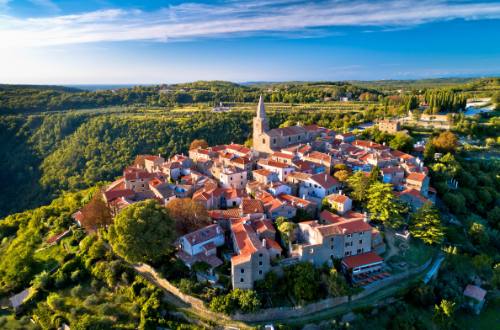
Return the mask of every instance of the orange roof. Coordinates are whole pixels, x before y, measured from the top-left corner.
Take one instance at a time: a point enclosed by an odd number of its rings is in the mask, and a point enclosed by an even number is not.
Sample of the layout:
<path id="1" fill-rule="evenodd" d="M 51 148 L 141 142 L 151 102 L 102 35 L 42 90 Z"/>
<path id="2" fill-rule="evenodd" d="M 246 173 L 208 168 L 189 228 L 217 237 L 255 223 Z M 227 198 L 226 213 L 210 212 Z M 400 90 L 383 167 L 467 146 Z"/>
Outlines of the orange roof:
<path id="1" fill-rule="evenodd" d="M 233 264 L 237 264 L 243 262 L 248 261 L 253 253 L 257 251 L 260 246 L 260 242 L 254 230 L 249 224 L 245 223 L 245 219 L 240 219 L 231 221 L 231 230 L 232 230 L 235 243 L 240 253 L 230 259 Z"/>
<path id="2" fill-rule="evenodd" d="M 312 202 L 295 196 L 286 194 L 281 194 L 277 197 L 281 200 L 284 201 L 293 206 L 299 207 L 301 208 L 305 208 L 312 204 L 316 204 Z"/>
<path id="3" fill-rule="evenodd" d="M 272 174 L 273 172 L 270 171 L 265 169 L 258 169 L 251 172 L 254 174 L 260 175 L 265 176 L 266 176 L 266 177 Z"/>
<path id="4" fill-rule="evenodd" d="M 423 196 L 422 196 L 420 192 L 415 189 L 411 188 L 407 189 L 403 190 L 405 191 L 399 192 L 395 192 L 396 196 L 400 197 L 407 196 L 412 196 L 412 197 L 417 199 L 421 202 L 424 203 L 429 202 L 429 200 Z"/>
<path id="5" fill-rule="evenodd" d="M 163 181 L 162 181 L 158 178 L 154 178 L 149 182 L 149 186 L 150 185 L 154 187 L 156 187 L 158 185 L 163 183 Z"/>
<path id="6" fill-rule="evenodd" d="M 291 160 L 295 157 L 293 155 L 281 152 L 274 152 L 271 156 L 271 157 L 280 158 L 285 158 Z"/>
<path id="7" fill-rule="evenodd" d="M 407 180 L 422 182 L 424 181 L 427 176 L 425 173 L 413 172 L 408 175 Z"/>
<path id="8" fill-rule="evenodd" d="M 228 144 L 226 148 L 229 149 L 243 153 L 247 154 L 248 153 L 252 150 L 242 145 L 238 144 L 230 144 L 229 146 Z"/>
<path id="9" fill-rule="evenodd" d="M 276 232 L 276 230 L 273 225 L 271 221 L 268 219 L 265 219 L 261 220 L 254 220 L 252 221 L 252 225 L 255 231 L 260 234 L 267 231 L 270 231 L 274 233 Z"/>
<path id="10" fill-rule="evenodd" d="M 237 157 L 239 158 L 232 159 L 232 162 L 240 164 L 249 164 L 250 162 L 250 160 L 248 158 L 244 157 Z"/>
<path id="11" fill-rule="evenodd" d="M 398 150 L 392 150 L 391 153 L 394 157 L 403 158 L 401 159 L 407 160 L 415 158 L 413 156 L 406 153 L 402 152 Z"/>
<path id="12" fill-rule="evenodd" d="M 215 220 L 230 219 L 234 219 L 239 218 L 241 217 L 241 213 L 239 209 L 235 208 L 234 209 L 220 210 L 212 210 L 208 211 L 209 217 Z"/>
<path id="13" fill-rule="evenodd" d="M 245 214 L 264 213 L 264 208 L 262 202 L 259 200 L 249 198 L 245 198 L 242 200 L 241 207 L 240 205 L 243 214 Z"/>
<path id="14" fill-rule="evenodd" d="M 361 266 L 366 265 L 383 262 L 383 259 L 374 252 L 370 252 L 366 253 L 360 254 L 353 256 L 351 256 L 343 258 L 342 263 L 348 268 L 346 269 L 350 269 Z"/>
<path id="15" fill-rule="evenodd" d="M 323 174 L 321 173 L 319 174 L 313 175 L 309 178 L 323 187 L 323 188 L 327 189 L 339 184 L 337 180 L 331 176 L 327 174 Z"/>
<path id="16" fill-rule="evenodd" d="M 265 246 L 268 249 L 273 249 L 278 251 L 281 252 L 282 250 L 281 246 L 274 240 L 272 239 L 267 238 L 264 240 Z"/>
<path id="17" fill-rule="evenodd" d="M 134 191 L 133 191 L 129 189 L 123 189 L 121 190 L 112 190 L 104 192 L 104 196 L 106 200 L 108 203 L 112 201 L 117 198 L 122 197 L 130 197 L 134 195 L 135 194 Z"/>
<path id="18" fill-rule="evenodd" d="M 304 158 L 309 159 L 313 159 L 320 160 L 326 162 L 331 162 L 332 158 L 330 155 L 316 151 L 313 151 Z"/>
<path id="19" fill-rule="evenodd" d="M 336 194 L 332 194 L 332 195 L 327 196 L 328 201 L 339 203 L 344 203 L 349 200 L 349 197 L 345 195 Z"/>
<path id="20" fill-rule="evenodd" d="M 286 168 L 291 167 L 291 165 L 284 163 L 267 159 L 262 159 L 258 161 L 258 164 L 261 166 L 266 166 L 280 168 Z"/>

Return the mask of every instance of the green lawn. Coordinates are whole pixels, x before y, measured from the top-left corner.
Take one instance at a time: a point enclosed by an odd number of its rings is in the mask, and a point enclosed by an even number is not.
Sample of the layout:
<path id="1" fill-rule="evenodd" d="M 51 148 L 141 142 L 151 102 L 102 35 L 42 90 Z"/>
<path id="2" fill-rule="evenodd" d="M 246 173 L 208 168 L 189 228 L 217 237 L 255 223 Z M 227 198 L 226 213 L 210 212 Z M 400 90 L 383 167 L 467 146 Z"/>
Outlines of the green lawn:
<path id="1" fill-rule="evenodd" d="M 483 310 L 479 316 L 470 314 L 463 312 L 458 314 L 456 321 L 460 329 L 469 330 L 483 330 L 481 329 L 490 330 L 497 329 L 500 324 L 500 298 L 497 297 L 493 300 L 487 301 L 486 305 Z"/>

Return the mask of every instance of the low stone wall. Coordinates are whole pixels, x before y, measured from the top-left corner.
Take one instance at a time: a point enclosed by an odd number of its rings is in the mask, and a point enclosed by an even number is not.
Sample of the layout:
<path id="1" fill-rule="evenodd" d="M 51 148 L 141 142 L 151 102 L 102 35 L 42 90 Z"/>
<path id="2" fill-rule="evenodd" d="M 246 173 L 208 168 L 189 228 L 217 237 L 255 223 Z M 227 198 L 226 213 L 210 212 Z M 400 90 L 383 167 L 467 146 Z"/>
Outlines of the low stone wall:
<path id="1" fill-rule="evenodd" d="M 146 264 L 140 264 L 133 267 L 139 272 L 139 273 L 157 285 L 169 292 L 175 296 L 183 302 L 198 310 L 205 312 L 210 313 L 210 312 L 205 306 L 202 300 L 189 295 L 183 293 L 176 287 L 167 280 L 157 273 L 154 268 Z"/>
<path id="2" fill-rule="evenodd" d="M 306 316 L 332 308 L 348 302 L 357 300 L 367 296 L 391 284 L 395 283 L 412 275 L 419 273 L 428 267 L 433 259 L 431 258 L 425 263 L 417 268 L 395 275 L 383 280 L 378 281 L 364 288 L 366 289 L 358 294 L 350 297 L 346 296 L 325 299 L 303 306 L 270 308 L 257 311 L 259 312 L 246 314 L 236 313 L 230 317 L 210 311 L 205 305 L 203 301 L 192 296 L 182 293 L 179 289 L 163 278 L 150 266 L 146 264 L 135 265 L 135 269 L 144 276 L 176 297 L 183 302 L 189 305 L 202 313 L 227 320 L 232 320 L 246 322 L 263 322 L 282 319 L 301 317 Z"/>
<path id="3" fill-rule="evenodd" d="M 399 274 L 393 275 L 387 278 L 380 280 L 369 285 L 365 287 L 363 291 L 356 295 L 351 296 L 351 302 L 362 298 L 389 285 L 397 282 L 401 280 L 409 277 L 412 275 L 420 273 L 430 265 L 432 261 L 432 257 L 420 266 L 411 270 L 412 271 L 406 271 Z"/>
<path id="4" fill-rule="evenodd" d="M 348 302 L 348 297 L 346 296 L 340 297 L 330 298 L 311 303 L 304 306 L 286 307 L 282 307 L 263 309 L 255 313 L 243 314 L 237 313 L 231 316 L 235 320 L 246 322 L 262 322 L 280 319 L 285 319 L 295 317 L 301 317 L 316 313 Z"/>

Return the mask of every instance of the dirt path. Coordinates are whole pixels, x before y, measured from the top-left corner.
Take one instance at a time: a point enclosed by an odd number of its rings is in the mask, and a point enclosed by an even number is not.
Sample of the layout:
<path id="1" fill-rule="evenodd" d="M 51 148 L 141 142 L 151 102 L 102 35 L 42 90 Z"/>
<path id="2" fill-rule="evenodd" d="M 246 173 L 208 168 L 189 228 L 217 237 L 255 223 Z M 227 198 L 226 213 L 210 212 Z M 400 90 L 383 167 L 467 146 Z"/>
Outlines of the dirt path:
<path id="1" fill-rule="evenodd" d="M 184 317 L 192 323 L 204 326 L 211 329 L 216 325 L 215 329 L 251 329 L 253 328 L 244 323 L 235 321 L 224 315 L 213 312 L 204 307 L 197 306 L 194 304 L 187 303 L 182 300 L 171 292 L 170 289 L 163 279 L 159 277 L 144 265 L 133 265 L 134 269 L 145 278 L 164 291 L 164 300 L 178 309 L 178 311 L 182 313 Z"/>

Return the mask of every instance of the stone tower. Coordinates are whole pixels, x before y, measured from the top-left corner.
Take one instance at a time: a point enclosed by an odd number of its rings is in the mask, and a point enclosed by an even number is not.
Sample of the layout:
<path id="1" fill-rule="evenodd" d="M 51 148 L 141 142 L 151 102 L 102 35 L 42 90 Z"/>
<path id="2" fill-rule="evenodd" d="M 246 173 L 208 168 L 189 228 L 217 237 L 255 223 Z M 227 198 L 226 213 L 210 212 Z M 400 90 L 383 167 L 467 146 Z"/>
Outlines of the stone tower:
<path id="1" fill-rule="evenodd" d="M 260 135 L 268 131 L 269 127 L 267 116 L 266 117 L 264 102 L 261 94 L 257 108 L 257 115 L 253 119 L 253 144 L 254 148 L 258 150 L 261 143 L 261 139 Z"/>

